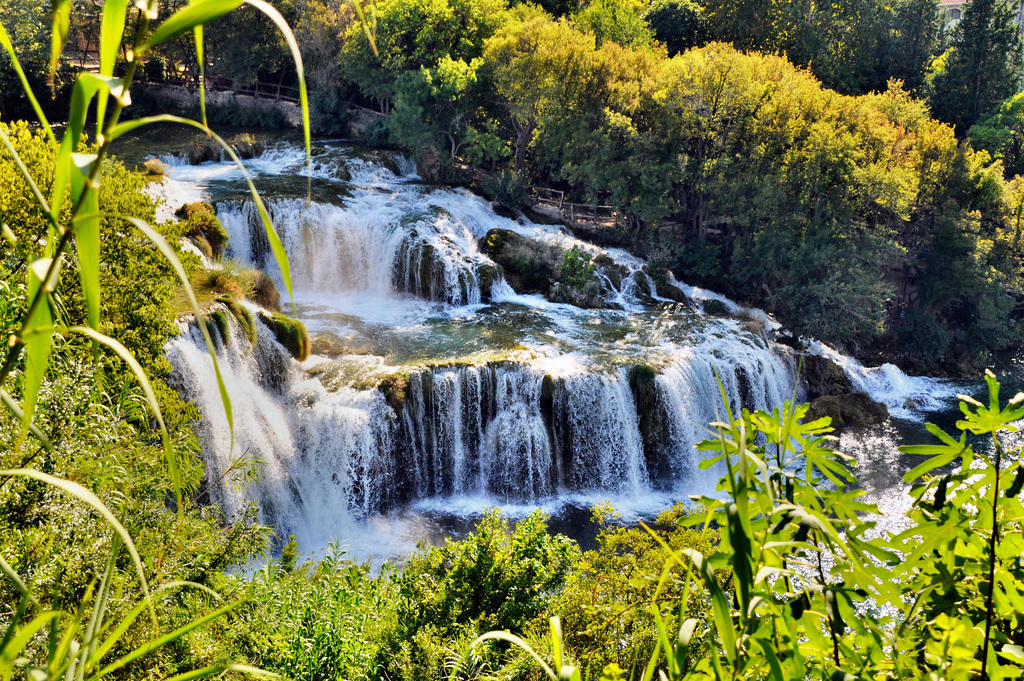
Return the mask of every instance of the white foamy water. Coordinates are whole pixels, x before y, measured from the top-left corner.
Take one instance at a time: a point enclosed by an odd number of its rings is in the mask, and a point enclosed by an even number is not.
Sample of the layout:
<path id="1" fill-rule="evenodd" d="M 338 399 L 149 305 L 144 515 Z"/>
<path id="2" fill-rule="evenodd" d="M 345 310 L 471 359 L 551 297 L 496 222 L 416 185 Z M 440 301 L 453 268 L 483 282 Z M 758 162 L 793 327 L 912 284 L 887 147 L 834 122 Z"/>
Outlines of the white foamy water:
<path id="1" fill-rule="evenodd" d="M 253 503 L 280 534 L 295 533 L 308 551 L 339 537 L 360 536 L 382 515 L 412 510 L 471 514 L 493 504 L 515 512 L 610 500 L 628 512 L 649 513 L 689 494 L 713 492 L 720 470 L 699 471 L 701 456 L 695 448 L 724 409 L 718 381 L 733 408 L 770 409 L 793 396 L 797 358 L 793 351 L 768 339 L 780 325 L 760 310 L 744 308 L 722 296 L 670 280 L 694 305 L 676 304 L 659 296 L 640 258 L 581 242 L 560 228 L 497 216 L 487 202 L 469 192 L 422 185 L 405 159 L 382 162 L 330 146 L 316 158 L 315 177 L 338 186 L 337 200 L 307 202 L 304 197 L 268 199 L 268 206 L 288 254 L 300 314 L 314 338 L 316 355 L 302 366 L 290 359 L 263 326 L 254 350 L 237 329 L 219 349 L 236 417 L 234 448 L 224 422 L 208 354 L 191 326 L 167 347 L 179 391 L 200 406 L 205 417 L 201 427 L 208 478 L 216 482 L 214 495 L 231 516 Z M 494 227 L 567 249 L 577 247 L 614 264 L 617 277 L 598 269 L 610 309 L 586 310 L 515 292 L 477 244 Z M 940 404 L 949 384 L 907 376 L 890 366 L 871 370 L 819 343 L 812 348 L 841 365 L 855 386 L 888 405 L 895 416 L 911 418 Z M 217 203 L 218 214 L 230 235 L 229 256 L 262 268 L 283 283 L 252 203 L 232 198 Z M 242 179 L 227 163 L 174 167 L 166 186 L 175 196 L 202 197 Z M 300 172 L 303 155 L 294 147 L 279 144 L 250 167 L 263 181 Z M 239 456 L 261 461 L 262 479 L 250 485 L 233 485 L 226 473 Z M 700 311 L 710 299 L 724 304 L 731 317 L 714 317 Z"/>

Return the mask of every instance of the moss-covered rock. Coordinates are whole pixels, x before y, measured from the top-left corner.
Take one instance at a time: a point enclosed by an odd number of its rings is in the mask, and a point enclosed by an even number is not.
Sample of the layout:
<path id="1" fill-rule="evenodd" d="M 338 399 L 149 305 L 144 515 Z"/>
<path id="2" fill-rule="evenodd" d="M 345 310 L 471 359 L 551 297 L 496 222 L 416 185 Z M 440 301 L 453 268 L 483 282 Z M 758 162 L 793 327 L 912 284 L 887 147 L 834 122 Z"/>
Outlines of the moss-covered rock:
<path id="1" fill-rule="evenodd" d="M 253 286 L 254 290 L 253 297 L 256 303 L 269 310 L 275 312 L 281 312 L 281 297 L 274 282 L 267 274 L 260 270 L 256 270 L 253 279 Z"/>
<path id="2" fill-rule="evenodd" d="M 296 360 L 303 361 L 309 357 L 311 350 L 311 339 L 305 326 L 301 321 L 292 319 L 282 313 L 268 312 L 261 312 L 259 316 L 261 321 L 273 332 L 277 341 L 283 345 Z"/>
<path id="3" fill-rule="evenodd" d="M 233 296 L 228 295 L 216 297 L 217 302 L 223 304 L 240 325 L 249 340 L 251 344 L 255 346 L 257 339 L 256 323 L 253 314 L 249 308 L 243 305 Z"/>
<path id="4" fill-rule="evenodd" d="M 501 266 L 481 265 L 476 268 L 476 273 L 478 284 L 482 298 L 489 299 L 492 297 L 494 283 L 498 280 L 501 275 Z"/>
<path id="5" fill-rule="evenodd" d="M 707 299 L 702 302 L 702 309 L 705 314 L 717 316 L 727 316 L 729 313 L 728 307 L 722 301 L 715 299 Z"/>
<path id="6" fill-rule="evenodd" d="M 195 202 L 182 205 L 174 214 L 185 222 L 185 234 L 202 249 L 201 242 L 206 242 L 213 257 L 222 257 L 230 237 L 217 217 L 215 210 L 211 204 L 204 202 Z"/>
<path id="7" fill-rule="evenodd" d="M 853 392 L 853 385 L 843 369 L 830 359 L 815 355 L 805 355 L 802 359 L 801 379 L 803 380 L 808 400 L 815 400 L 820 397 L 834 395 L 845 395 Z"/>
<path id="8" fill-rule="evenodd" d="M 198 165 L 202 163 L 221 160 L 222 150 L 220 146 L 213 138 L 205 137 L 198 138 L 188 152 L 188 160 L 190 165 Z"/>
<path id="9" fill-rule="evenodd" d="M 235 150 L 237 155 L 242 159 L 250 159 L 258 157 L 262 155 L 266 148 L 265 142 L 248 133 L 243 133 L 233 138 L 230 143 Z"/>
<path id="10" fill-rule="evenodd" d="M 556 277 L 558 264 L 563 257 L 561 249 L 523 236 L 510 230 L 500 229 L 491 229 L 480 243 L 481 250 L 500 266 L 508 283 L 519 293 L 547 293 Z"/>
<path id="11" fill-rule="evenodd" d="M 224 346 L 228 345 L 230 341 L 230 325 L 228 319 L 228 312 L 219 308 L 210 314 L 209 318 L 212 323 Z"/>
<path id="12" fill-rule="evenodd" d="M 382 392 L 387 402 L 397 414 L 402 411 L 406 398 L 409 380 L 409 374 L 404 372 L 401 372 L 389 375 L 382 379 L 378 385 L 378 389 Z"/>

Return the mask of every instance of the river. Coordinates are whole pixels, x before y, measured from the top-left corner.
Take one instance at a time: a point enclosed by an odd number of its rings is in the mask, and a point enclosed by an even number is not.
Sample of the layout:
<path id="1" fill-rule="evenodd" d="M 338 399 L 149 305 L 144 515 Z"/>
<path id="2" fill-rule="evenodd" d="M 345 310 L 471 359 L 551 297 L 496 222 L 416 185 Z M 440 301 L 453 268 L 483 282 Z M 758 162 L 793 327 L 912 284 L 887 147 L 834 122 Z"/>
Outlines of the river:
<path id="1" fill-rule="evenodd" d="M 541 507 L 553 514 L 552 527 L 588 543 L 593 531 L 586 521 L 589 506 L 609 501 L 630 522 L 648 517 L 691 494 L 714 493 L 719 470 L 701 470 L 696 444 L 722 409 L 719 378 L 731 403 L 754 409 L 775 407 L 803 390 L 795 383 L 798 358 L 792 349 L 773 340 L 780 325 L 768 315 L 681 282 L 668 282 L 680 295 L 660 296 L 640 260 L 623 251 L 602 249 L 576 239 L 564 228 L 499 216 L 487 201 L 463 189 L 424 184 L 401 155 L 328 140 L 316 142 L 309 203 L 299 145 L 283 138 L 246 164 L 264 196 L 289 257 L 297 312 L 313 337 L 313 355 L 302 364 L 291 359 L 262 324 L 255 349 L 235 327 L 217 346 L 235 414 L 234 450 L 204 344 L 189 321 L 167 348 L 174 386 L 204 412 L 199 429 L 212 497 L 233 518 L 252 504 L 282 538 L 295 533 L 303 551 L 315 552 L 334 541 L 358 556 L 382 559 L 406 554 L 417 542 L 464 534 L 485 509 L 496 506 L 515 517 Z M 856 387 L 889 406 L 891 419 L 877 427 L 844 431 L 838 446 L 859 458 L 858 476 L 869 498 L 895 520 L 908 502 L 901 476 L 909 461 L 895 449 L 902 443 L 925 441 L 923 422 L 952 409 L 956 393 L 974 388 L 954 381 L 907 376 L 891 365 L 869 368 L 814 341 L 812 351 L 837 361 Z M 156 154 L 169 166 L 169 179 L 153 188 L 165 200 L 164 217 L 186 201 L 210 200 L 231 237 L 227 256 L 263 269 L 285 290 L 239 170 L 227 162 L 188 166 L 180 155 L 183 139 L 165 135 L 147 137 L 119 151 L 129 161 Z M 478 242 L 495 228 L 559 249 L 577 247 L 604 264 L 596 270 L 606 309 L 585 309 L 518 292 L 499 275 Z M 258 471 L 246 485 L 229 472 L 242 467 Z"/>

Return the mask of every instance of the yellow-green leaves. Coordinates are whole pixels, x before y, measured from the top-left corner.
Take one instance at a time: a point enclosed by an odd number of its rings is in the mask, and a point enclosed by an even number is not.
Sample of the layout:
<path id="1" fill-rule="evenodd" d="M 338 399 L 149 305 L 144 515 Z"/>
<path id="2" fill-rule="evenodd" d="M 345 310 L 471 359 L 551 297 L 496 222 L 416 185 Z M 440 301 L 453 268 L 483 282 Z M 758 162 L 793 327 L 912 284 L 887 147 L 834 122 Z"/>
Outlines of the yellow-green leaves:
<path id="1" fill-rule="evenodd" d="M 202 24 L 208 23 L 230 12 L 243 4 L 242 0 L 198 0 L 175 13 L 159 25 L 139 51 L 141 53 L 155 46 L 166 42 Z"/>
<path id="2" fill-rule="evenodd" d="M 32 308 L 23 330 L 23 338 L 26 350 L 23 392 L 22 417 L 22 431 L 14 448 L 19 449 L 29 431 L 43 378 L 45 374 L 52 346 L 52 338 L 54 331 L 53 320 L 48 295 L 54 284 L 56 277 L 47 279 L 53 260 L 41 257 L 29 266 L 28 291 L 28 299 Z M 54 269 L 55 275 L 59 268 L 59 264 Z"/>
<path id="3" fill-rule="evenodd" d="M 43 129 L 51 141 L 55 141 L 52 129 L 47 120 L 37 99 L 32 91 L 9 36 L 1 20 L 0 23 L 0 44 L 8 56 L 17 74 L 22 87 L 30 102 Z"/>
<path id="4" fill-rule="evenodd" d="M 69 31 L 72 0 L 51 0 L 51 48 L 49 69 L 51 83 Z"/>

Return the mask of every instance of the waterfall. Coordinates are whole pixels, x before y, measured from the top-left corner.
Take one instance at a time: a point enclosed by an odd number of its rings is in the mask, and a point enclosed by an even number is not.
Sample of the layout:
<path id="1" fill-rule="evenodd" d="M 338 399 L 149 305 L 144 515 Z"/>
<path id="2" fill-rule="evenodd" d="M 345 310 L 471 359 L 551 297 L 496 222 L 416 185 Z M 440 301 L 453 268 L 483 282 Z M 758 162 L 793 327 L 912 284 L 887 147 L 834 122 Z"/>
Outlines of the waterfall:
<path id="1" fill-rule="evenodd" d="M 290 357 L 261 322 L 254 347 L 231 319 L 215 350 L 235 414 L 234 443 L 227 428 L 208 353 L 194 324 L 183 321 L 181 335 L 167 345 L 174 387 L 203 412 L 200 428 L 210 497 L 236 518 L 255 505 L 262 521 L 314 549 L 381 514 L 421 504 L 450 508 L 463 499 L 483 499 L 489 504 L 544 504 L 564 497 L 631 502 L 655 497 L 669 500 L 712 489 L 721 471 L 699 469 L 702 455 L 694 446 L 709 436 L 708 424 L 723 415 L 723 392 L 732 409 L 772 409 L 793 396 L 796 373 L 795 352 L 768 339 L 780 325 L 762 311 L 744 308 L 721 296 L 671 279 L 654 282 L 638 257 L 584 243 L 557 227 L 497 216 L 487 202 L 466 191 L 424 186 L 401 161 L 384 163 L 326 146 L 313 171 L 317 181 L 338 185 L 337 200 L 308 202 L 303 195 L 266 202 L 288 256 L 299 312 L 314 337 L 314 356 L 301 365 Z M 477 243 L 496 226 L 565 249 L 580 247 L 593 256 L 607 309 L 587 310 L 514 291 Z M 947 388 L 887 367 L 868 369 L 818 344 L 811 351 L 830 357 L 846 370 L 855 386 L 906 412 Z M 230 236 L 230 257 L 258 266 L 283 283 L 257 211 L 250 201 L 228 200 L 217 203 L 218 215 Z M 212 182 L 240 179 L 226 163 L 173 168 L 165 190 L 173 196 L 196 195 Z M 285 145 L 260 159 L 257 169 L 265 178 L 301 168 L 302 151 Z M 238 474 L 253 469 L 259 478 Z"/>
<path id="2" fill-rule="evenodd" d="M 456 222 L 441 207 L 412 207 L 405 201 L 388 199 L 375 192 L 364 192 L 351 199 L 345 206 L 306 202 L 302 199 L 282 199 L 268 202 L 268 211 L 288 254 L 294 287 L 305 291 L 321 293 L 358 292 L 380 297 L 401 293 L 409 293 L 429 300 L 456 305 L 478 303 L 481 298 L 478 273 L 480 267 L 493 266 L 478 250 L 474 236 Z M 254 264 L 281 281 L 281 275 L 270 249 L 258 211 L 250 200 L 218 203 L 218 215 L 230 237 L 230 254 L 234 258 Z"/>
<path id="3" fill-rule="evenodd" d="M 345 388 L 329 394 L 317 381 L 304 378 L 295 363 L 266 326 L 258 321 L 257 343 L 253 347 L 238 324 L 228 315 L 229 334 L 223 339 L 213 326 L 217 360 L 231 400 L 234 421 L 233 444 L 213 371 L 212 361 L 195 322 L 182 322 L 182 334 L 167 345 L 166 354 L 174 368 L 169 381 L 185 398 L 199 406 L 203 416 L 197 427 L 203 446 L 209 495 L 222 506 L 228 518 L 240 518 L 255 504 L 260 522 L 274 526 L 282 537 L 294 532 L 306 546 L 317 546 L 342 533 L 352 520 L 387 507 L 393 490 L 376 484 L 389 480 L 388 460 L 378 454 L 389 449 L 389 409 L 378 391 L 357 391 Z"/>

